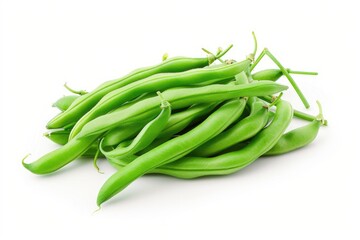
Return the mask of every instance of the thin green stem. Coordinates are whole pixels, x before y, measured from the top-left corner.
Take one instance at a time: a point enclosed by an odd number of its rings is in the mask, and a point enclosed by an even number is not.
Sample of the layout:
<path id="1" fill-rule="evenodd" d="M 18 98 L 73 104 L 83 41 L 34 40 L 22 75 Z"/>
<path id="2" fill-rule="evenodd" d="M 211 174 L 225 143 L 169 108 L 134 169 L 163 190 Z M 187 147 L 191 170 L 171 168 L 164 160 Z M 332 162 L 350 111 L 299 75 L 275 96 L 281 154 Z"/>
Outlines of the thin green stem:
<path id="1" fill-rule="evenodd" d="M 164 108 L 165 108 L 171 105 L 170 104 L 166 99 L 165 99 L 160 91 L 155 92 L 157 93 L 157 94 L 160 98 L 161 102 L 161 106 L 159 107 Z"/>
<path id="2" fill-rule="evenodd" d="M 300 98 L 302 102 L 306 108 L 309 108 L 310 106 L 307 100 L 298 86 L 294 80 L 291 76 L 283 66 L 272 54 L 269 50 L 265 48 L 264 50 L 266 55 L 276 64 L 286 77 Z"/>
<path id="3" fill-rule="evenodd" d="M 216 56 L 216 55 L 215 55 L 211 52 L 208 50 L 204 48 L 202 48 L 203 51 L 208 54 L 212 56 Z M 225 64 L 225 62 L 220 58 L 214 57 L 222 63 Z M 220 54 L 219 50 L 220 49 L 221 49 L 221 51 L 223 50 L 220 48 L 218 49 L 218 53 L 216 54 L 219 55 Z"/>
<path id="4" fill-rule="evenodd" d="M 275 97 L 275 99 L 269 104 L 268 108 L 272 108 L 271 107 L 276 105 L 280 100 L 283 94 L 283 92 L 282 92 L 278 95 L 280 96 Z"/>
<path id="5" fill-rule="evenodd" d="M 318 73 L 316 72 L 311 72 L 301 71 L 297 71 L 289 69 L 287 69 L 288 73 L 292 74 L 307 75 L 318 75 Z"/>
<path id="6" fill-rule="evenodd" d="M 100 152 L 100 148 L 98 148 L 96 152 L 94 157 L 93 164 L 94 168 L 96 169 L 98 173 L 103 174 L 105 173 L 101 171 L 100 170 L 100 169 L 97 164 L 98 157 Z"/>
<path id="7" fill-rule="evenodd" d="M 254 47 L 253 58 L 255 59 L 256 54 L 257 52 L 258 44 L 256 36 L 253 30 L 252 34 L 254 41 Z"/>
<path id="8" fill-rule="evenodd" d="M 231 45 L 219 54 L 218 53 L 215 57 L 217 58 L 215 59 L 218 59 L 224 56 L 233 46 L 233 44 L 231 44 Z"/>
<path id="9" fill-rule="evenodd" d="M 87 91 L 83 90 L 79 90 L 79 91 L 73 89 L 68 86 L 66 82 L 64 85 L 64 86 L 67 90 L 75 94 L 82 95 L 87 94 Z"/>
<path id="10" fill-rule="evenodd" d="M 327 121 L 328 120 L 324 119 L 322 106 L 320 102 L 320 101 L 317 100 L 316 102 L 318 106 L 319 110 L 319 114 L 316 116 L 317 120 L 321 122 L 322 125 L 327 126 Z"/>
<path id="11" fill-rule="evenodd" d="M 250 72 L 253 71 L 253 70 L 265 55 L 266 54 L 265 49 L 264 49 L 259 56 L 251 66 L 250 68 Z"/>
<path id="12" fill-rule="evenodd" d="M 294 117 L 308 121 L 312 121 L 317 119 L 317 117 L 300 111 L 295 109 L 294 110 Z M 273 101 L 273 97 L 269 96 L 261 96 L 263 97 L 258 97 L 261 99 L 269 103 L 271 103 Z M 324 125 L 328 124 L 327 123 L 326 121 Z"/>

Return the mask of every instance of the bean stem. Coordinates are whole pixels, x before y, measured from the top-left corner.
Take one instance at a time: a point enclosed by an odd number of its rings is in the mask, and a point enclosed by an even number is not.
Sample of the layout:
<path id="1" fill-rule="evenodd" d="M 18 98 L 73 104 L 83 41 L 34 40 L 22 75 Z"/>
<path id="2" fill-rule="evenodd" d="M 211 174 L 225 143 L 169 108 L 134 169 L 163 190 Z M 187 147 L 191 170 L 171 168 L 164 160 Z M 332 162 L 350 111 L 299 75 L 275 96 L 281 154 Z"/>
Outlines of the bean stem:
<path id="1" fill-rule="evenodd" d="M 313 72 L 297 71 L 289 69 L 287 69 L 287 71 L 289 74 L 293 74 L 306 75 L 318 75 L 318 74 L 317 72 Z"/>
<path id="2" fill-rule="evenodd" d="M 64 86 L 67 90 L 75 94 L 82 95 L 87 94 L 87 91 L 83 90 L 78 90 L 78 91 L 71 88 L 66 84 L 68 83 L 65 83 Z"/>
<path id="3" fill-rule="evenodd" d="M 251 72 L 255 67 L 266 54 L 275 64 L 276 64 L 286 77 L 300 98 L 302 102 L 306 108 L 309 108 L 310 106 L 308 102 L 298 86 L 294 80 L 288 72 L 278 60 L 272 54 L 267 48 L 265 48 L 255 62 L 251 67 Z"/>
<path id="4" fill-rule="evenodd" d="M 312 121 L 317 119 L 317 117 L 300 111 L 295 109 L 294 110 L 294 117 L 308 121 Z M 263 97 L 258 97 L 261 99 L 269 103 L 271 103 L 273 100 L 274 99 L 270 96 L 261 96 Z M 324 125 L 325 125 L 328 123 L 325 121 Z"/>

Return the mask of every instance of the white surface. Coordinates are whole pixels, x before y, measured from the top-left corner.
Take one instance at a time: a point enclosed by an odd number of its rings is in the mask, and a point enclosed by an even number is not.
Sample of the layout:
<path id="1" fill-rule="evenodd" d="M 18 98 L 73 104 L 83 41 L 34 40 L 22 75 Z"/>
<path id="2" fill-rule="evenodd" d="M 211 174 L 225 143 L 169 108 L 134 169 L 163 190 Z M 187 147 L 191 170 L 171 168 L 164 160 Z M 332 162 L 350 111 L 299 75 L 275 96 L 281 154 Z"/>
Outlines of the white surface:
<path id="1" fill-rule="evenodd" d="M 357 96 L 359 83 L 359 29 L 357 23 L 359 19 L 355 1 L 225 1 L 37 1 L 8 0 L 2 2 L 1 11 L 1 131 L 1 160 L 0 239 L 49 239 L 62 239 L 66 236 L 127 239 L 297 239 L 360 239 L 355 227 L 359 225 L 359 157 L 358 150 L 359 121 Z M 94 215 L 96 195 L 101 185 L 114 171 L 103 161 L 99 164 L 106 174 L 99 175 L 88 161 L 77 161 L 52 176 L 34 176 L 21 167 L 21 158 L 31 151 L 31 161 L 56 147 L 42 136 L 45 124 L 57 111 L 50 107 L 51 103 L 66 92 L 62 85 L 67 81 L 72 87 L 90 90 L 103 81 L 118 77 L 137 67 L 151 65 L 160 61 L 164 51 L 171 55 L 203 56 L 200 47 L 212 49 L 234 43 L 235 47 L 227 56 L 242 60 L 253 48 L 250 34 L 253 29 L 257 34 L 260 48 L 267 47 L 288 67 L 301 70 L 316 70 L 321 74 L 317 77 L 295 77 L 312 105 L 310 112 L 316 113 L 315 100 L 321 99 L 329 127 L 323 128 L 315 142 L 305 149 L 283 156 L 260 160 L 238 173 L 230 176 L 187 181 L 159 176 L 143 177 L 130 186 L 116 198 L 103 206 L 102 211 Z M 298 99 L 294 98 L 295 107 L 303 109 Z M 258 67 L 273 66 L 268 60 Z"/>

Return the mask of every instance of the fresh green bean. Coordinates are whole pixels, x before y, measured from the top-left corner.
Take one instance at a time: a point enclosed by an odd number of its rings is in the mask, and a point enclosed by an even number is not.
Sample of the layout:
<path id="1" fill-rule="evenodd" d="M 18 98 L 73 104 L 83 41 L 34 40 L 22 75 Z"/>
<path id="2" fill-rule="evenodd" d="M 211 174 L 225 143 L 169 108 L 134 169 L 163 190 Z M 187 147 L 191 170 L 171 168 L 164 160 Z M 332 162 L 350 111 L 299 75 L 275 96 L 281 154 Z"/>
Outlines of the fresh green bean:
<path id="1" fill-rule="evenodd" d="M 242 99 L 237 99 L 226 103 L 213 113 L 203 122 L 197 127 L 185 134 L 174 139 L 170 140 L 145 154 L 137 158 L 122 169 L 111 176 L 104 184 L 100 190 L 98 195 L 97 202 L 98 206 L 112 197 L 122 190 L 132 182 L 149 171 L 169 161 L 174 161 L 182 157 L 201 144 L 214 137 L 221 132 L 241 115 L 247 100 Z"/>
<path id="2" fill-rule="evenodd" d="M 284 75 L 281 69 L 267 69 L 255 73 L 253 74 L 252 75 L 253 80 L 265 80 L 276 81 L 281 77 Z M 319 73 L 315 72 L 296 71 L 295 71 L 288 68 L 285 70 L 290 74 L 312 75 L 316 75 Z"/>
<path id="3" fill-rule="evenodd" d="M 76 123 L 70 134 L 70 139 L 77 135 L 85 124 L 94 119 L 109 112 L 111 110 L 120 106 L 125 102 L 130 100 L 144 93 L 158 90 L 162 91 L 170 88 L 179 87 L 193 86 L 197 84 L 210 84 L 230 79 L 250 66 L 250 60 L 246 60 L 235 64 L 221 66 L 216 68 L 207 68 L 193 69 L 185 72 L 173 73 L 166 73 L 154 75 L 149 77 L 129 84 L 113 91 L 104 96 L 99 102 Z"/>
<path id="4" fill-rule="evenodd" d="M 145 126 L 129 145 L 125 146 L 118 145 L 115 149 L 110 151 L 106 151 L 102 146 L 101 141 L 99 147 L 102 153 L 107 157 L 111 157 L 122 158 L 128 155 L 134 154 L 148 146 L 160 133 L 163 130 L 169 119 L 171 114 L 171 108 L 169 102 L 163 99 L 161 105 L 161 111 L 159 115 L 154 119 L 147 124 Z"/>
<path id="5" fill-rule="evenodd" d="M 233 126 L 229 129 L 221 133 L 217 136 L 204 144 L 189 154 L 190 156 L 206 157 L 213 156 L 222 151 L 238 143 L 248 139 L 256 135 L 266 124 L 268 120 L 268 109 L 261 102 L 257 102 L 256 105 L 260 106 L 260 109 L 258 109 L 249 116 L 240 121 Z"/>
<path id="6" fill-rule="evenodd" d="M 318 101 L 320 112 L 316 120 L 314 120 L 310 123 L 304 126 L 297 128 L 286 133 L 281 137 L 274 147 L 264 154 L 266 155 L 277 155 L 286 153 L 303 147 L 313 142 L 317 135 L 321 126 L 324 125 L 324 120 L 320 103 Z"/>
<path id="7" fill-rule="evenodd" d="M 46 137 L 55 143 L 61 145 L 65 145 L 68 141 L 68 137 L 70 133 L 70 131 L 68 130 L 61 129 L 57 130 L 51 131 L 44 133 L 45 138 Z"/>
<path id="8" fill-rule="evenodd" d="M 261 96 L 279 92 L 287 89 L 287 87 L 270 81 L 261 81 L 252 83 L 239 85 L 230 84 L 226 85 L 219 85 L 215 84 L 202 87 L 169 89 L 163 92 L 164 97 L 171 103 L 173 109 L 182 108 L 196 103 L 213 102 L 221 101 L 237 97 L 252 96 Z M 158 98 L 148 98 L 147 101 L 136 103 L 129 108 L 119 108 L 122 109 L 99 117 L 86 124 L 78 135 L 79 139 L 80 138 L 96 134 L 100 134 L 129 121 L 137 121 L 141 119 L 152 117 L 159 113 L 156 110 L 156 103 L 158 102 Z"/>
<path id="9" fill-rule="evenodd" d="M 67 95 L 69 96 L 64 96 L 57 100 L 52 106 L 57 108 L 61 111 L 66 111 L 70 106 L 79 96 L 75 95 Z"/>
<path id="10" fill-rule="evenodd" d="M 168 59 L 155 66 L 137 69 L 125 76 L 117 79 L 106 82 L 87 94 L 80 96 L 69 109 L 53 118 L 46 126 L 50 129 L 59 128 L 77 121 L 94 106 L 95 106 L 100 99 L 108 93 L 119 88 L 131 83 L 158 73 L 175 72 L 180 72 L 196 68 L 201 68 L 211 64 L 216 58 L 215 56 L 209 56 L 206 58 L 195 58 L 177 57 Z"/>

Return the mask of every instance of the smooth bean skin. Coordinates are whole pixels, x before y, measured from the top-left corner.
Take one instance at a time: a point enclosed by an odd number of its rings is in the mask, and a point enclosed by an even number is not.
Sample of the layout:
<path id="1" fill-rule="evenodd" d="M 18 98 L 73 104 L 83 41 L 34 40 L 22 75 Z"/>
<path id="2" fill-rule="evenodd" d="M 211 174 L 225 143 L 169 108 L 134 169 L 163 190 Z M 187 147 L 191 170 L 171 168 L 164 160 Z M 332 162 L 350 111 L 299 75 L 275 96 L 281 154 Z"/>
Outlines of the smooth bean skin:
<path id="1" fill-rule="evenodd" d="M 159 166 L 148 173 L 156 173 L 163 174 L 179 178 L 187 179 L 196 178 L 204 176 L 217 175 L 226 175 L 236 172 L 250 164 L 272 148 L 282 136 L 292 119 L 293 111 L 292 106 L 287 101 L 280 101 L 277 105 L 277 109 L 274 116 L 274 119 L 268 127 L 264 129 L 253 138 L 251 139 L 250 143 L 236 151 L 226 153 L 213 157 L 208 158 L 204 157 L 184 157 L 176 161 L 160 166 Z M 123 170 L 125 164 L 134 159 L 126 160 L 120 163 L 111 159 L 108 159 L 111 164 L 118 169 Z"/>
<path id="2" fill-rule="evenodd" d="M 57 100 L 52 106 L 57 108 L 61 111 L 66 111 L 70 106 L 79 96 L 77 95 L 67 95 L 69 96 L 64 96 Z"/>
<path id="3" fill-rule="evenodd" d="M 68 142 L 68 138 L 70 131 L 68 130 L 54 130 L 56 131 L 49 132 L 44 134 L 44 136 L 55 143 L 60 145 L 64 145 Z M 98 145 L 97 143 L 93 143 L 89 149 L 80 156 L 83 157 L 93 158 L 98 149 Z M 104 156 L 101 152 L 99 156 L 100 157 L 104 157 Z"/>
<path id="4" fill-rule="evenodd" d="M 276 105 L 277 109 L 272 123 L 266 128 L 265 128 L 256 135 L 247 146 L 239 150 L 210 158 L 194 157 L 186 157 L 162 167 L 165 168 L 177 166 L 176 169 L 183 170 L 207 170 L 206 172 L 215 175 L 234 172 L 250 164 L 273 147 L 281 137 L 292 120 L 293 113 L 292 106 L 287 102 L 282 100 Z M 203 175 L 198 176 L 194 175 L 194 177 L 199 177 Z"/>
<path id="5" fill-rule="evenodd" d="M 317 120 L 315 120 L 310 123 L 304 126 L 297 128 L 286 133 L 281 137 L 274 147 L 264 154 L 265 155 L 267 156 L 284 154 L 285 153 L 296 150 L 305 146 L 313 142 L 317 135 L 321 126 L 321 122 Z"/>
<path id="6" fill-rule="evenodd" d="M 144 93 L 155 91 L 162 91 L 170 88 L 192 86 L 199 84 L 210 84 L 230 79 L 250 66 L 250 60 L 246 60 L 235 64 L 226 65 L 215 68 L 209 68 L 193 69 L 185 72 L 173 73 L 166 73 L 154 75 L 149 77 L 129 84 L 113 91 L 104 96 L 101 100 L 76 123 L 70 134 L 70 139 L 77 135 L 85 124 L 99 116 L 106 114 L 111 110 L 120 106 L 127 101 L 131 100 Z"/>
<path id="7" fill-rule="evenodd" d="M 154 140 L 159 134 L 163 129 L 167 123 L 170 117 L 171 113 L 171 108 L 168 102 L 164 101 L 161 106 L 162 110 L 158 116 L 147 124 L 145 126 L 136 137 L 132 140 L 130 144 L 126 146 L 119 145 L 114 149 L 110 151 L 106 151 L 102 146 L 102 142 L 100 142 L 100 149 L 103 154 L 107 157 L 122 158 L 128 155 L 134 154 L 141 150 L 145 148 L 154 141 Z"/>
<path id="8" fill-rule="evenodd" d="M 252 83 L 239 85 L 230 84 L 226 85 L 211 84 L 211 85 L 202 87 L 184 88 L 176 88 L 167 90 L 162 93 L 165 99 L 167 99 L 171 104 L 173 109 L 183 108 L 190 105 L 198 103 L 217 102 L 238 97 L 260 96 L 273 94 L 287 89 L 289 87 L 268 81 L 260 81 Z M 79 139 L 80 138 L 96 134 L 100 134 L 120 125 L 130 119 L 133 121 L 139 119 L 144 119 L 144 117 L 150 118 L 159 113 L 156 107 L 159 100 L 157 96 L 134 104 L 129 107 L 124 107 L 119 110 L 113 112 L 99 117 L 86 124 L 78 135 Z"/>
<path id="9" fill-rule="evenodd" d="M 222 131 L 240 116 L 247 100 L 241 99 L 237 99 L 226 103 L 208 117 L 208 118 L 195 128 L 187 133 L 176 138 L 172 139 L 143 155 L 142 155 L 111 176 L 100 189 L 97 200 L 97 205 L 99 206 L 122 190 L 132 182 L 146 173 L 170 160 L 173 161 L 179 159 L 198 146 L 212 138 Z"/>
<path id="10" fill-rule="evenodd" d="M 115 146 L 119 144 L 119 143 L 132 138 L 136 136 L 136 135 L 146 124 L 146 122 L 141 122 L 139 123 L 115 128 L 106 133 L 102 140 L 102 146 L 108 147 L 109 146 Z"/>
<path id="11" fill-rule="evenodd" d="M 63 146 L 53 151 L 46 154 L 40 158 L 33 162 L 29 163 L 22 162 L 23 166 L 30 171 L 35 174 L 39 174 L 39 175 L 51 173 L 61 168 L 80 156 L 88 150 L 97 140 L 99 136 L 95 135 L 87 138 L 79 139 L 75 138 L 73 139 Z"/>
<path id="12" fill-rule="evenodd" d="M 202 68 L 209 65 L 215 60 L 214 56 L 210 56 L 207 58 L 197 58 L 177 57 L 168 59 L 155 66 L 137 69 L 125 76 L 117 79 L 106 82 L 87 94 L 80 96 L 71 106 L 71 107 L 48 122 L 47 127 L 49 129 L 61 128 L 66 125 L 70 124 L 77 121 L 86 113 L 99 102 L 101 98 L 110 92 L 115 90 L 128 84 L 158 73 L 181 72 L 196 68 Z"/>
<path id="13" fill-rule="evenodd" d="M 205 116 L 214 110 L 220 103 L 216 103 L 206 104 L 200 104 L 194 105 L 184 111 L 173 114 L 170 118 L 166 126 L 151 144 L 142 150 L 138 152 L 139 155 L 143 154 L 160 145 L 168 140 L 176 134 L 182 131 L 191 124 L 195 121 L 201 120 L 201 118 Z M 136 158 L 132 157 L 131 159 Z"/>
<path id="14" fill-rule="evenodd" d="M 283 72 L 279 69 L 266 69 L 252 74 L 252 79 L 255 80 L 263 80 L 276 81 L 281 77 L 283 76 Z"/>
<path id="15" fill-rule="evenodd" d="M 60 129 L 62 130 L 57 130 L 45 133 L 44 136 L 48 138 L 50 140 L 57 144 L 61 145 L 65 145 L 68 141 L 68 139 L 70 132 L 69 130 L 64 130 Z"/>
<path id="16" fill-rule="evenodd" d="M 230 128 L 204 144 L 189 154 L 190 156 L 206 157 L 213 156 L 226 149 L 238 143 L 246 140 L 254 136 L 263 129 L 267 122 L 269 117 L 268 110 L 262 103 L 259 110 L 247 117 L 243 119 Z"/>

